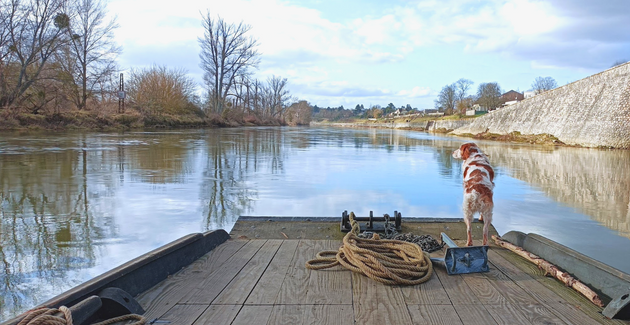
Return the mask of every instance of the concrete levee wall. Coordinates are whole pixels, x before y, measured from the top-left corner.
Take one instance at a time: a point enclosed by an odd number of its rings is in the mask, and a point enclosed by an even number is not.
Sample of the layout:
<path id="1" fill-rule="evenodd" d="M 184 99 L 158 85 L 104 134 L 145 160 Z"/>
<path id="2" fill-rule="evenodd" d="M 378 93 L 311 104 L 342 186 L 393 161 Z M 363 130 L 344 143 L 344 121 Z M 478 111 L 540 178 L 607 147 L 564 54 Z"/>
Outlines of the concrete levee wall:
<path id="1" fill-rule="evenodd" d="M 552 134 L 564 143 L 589 147 L 603 147 L 630 148 L 630 63 L 626 63 L 572 83 L 538 95 L 515 104 L 492 112 L 476 119 L 468 125 L 454 130 L 452 134 L 459 134 L 470 133 L 475 134 L 487 131 L 491 133 L 505 134 L 517 131 L 523 134 Z"/>

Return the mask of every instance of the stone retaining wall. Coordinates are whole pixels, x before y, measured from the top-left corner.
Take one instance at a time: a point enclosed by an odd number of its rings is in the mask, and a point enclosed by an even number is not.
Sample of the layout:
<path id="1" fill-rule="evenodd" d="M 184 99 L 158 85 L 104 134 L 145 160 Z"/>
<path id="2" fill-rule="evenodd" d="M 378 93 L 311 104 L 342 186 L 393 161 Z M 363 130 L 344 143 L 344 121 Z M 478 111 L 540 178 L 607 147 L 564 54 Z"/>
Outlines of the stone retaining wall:
<path id="1" fill-rule="evenodd" d="M 564 143 L 589 147 L 603 147 L 630 148 L 630 63 L 626 63 L 564 86 L 555 89 L 525 100 L 511 106 L 494 111 L 476 119 L 468 125 L 455 130 L 452 134 L 461 134 L 468 133 L 475 134 L 487 131 L 491 133 L 505 134 L 517 131 L 523 134 L 552 134 Z"/>

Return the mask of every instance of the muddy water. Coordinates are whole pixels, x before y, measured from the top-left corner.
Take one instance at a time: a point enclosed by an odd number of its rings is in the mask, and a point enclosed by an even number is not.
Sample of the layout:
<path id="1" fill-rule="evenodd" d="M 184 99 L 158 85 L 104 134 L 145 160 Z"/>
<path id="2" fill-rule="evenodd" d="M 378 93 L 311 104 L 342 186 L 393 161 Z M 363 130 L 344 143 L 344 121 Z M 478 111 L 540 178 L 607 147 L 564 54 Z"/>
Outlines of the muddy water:
<path id="1" fill-rule="evenodd" d="M 411 131 L 320 128 L 237 128 L 233 129 L 111 133 L 0 133 L 0 318 L 5 319 L 139 255 L 189 233 L 223 228 L 229 231 L 239 215 L 308 216 L 329 216 L 336 219 L 344 209 L 366 215 L 371 209 L 377 214 L 401 211 L 404 217 L 461 217 L 461 166 L 450 155 L 464 140 Z M 480 141 L 496 170 L 495 209 L 494 225 L 500 233 L 515 230 L 538 233 L 630 273 L 630 260 L 622 258 L 630 253 L 630 152 L 567 148 L 551 148 Z"/>

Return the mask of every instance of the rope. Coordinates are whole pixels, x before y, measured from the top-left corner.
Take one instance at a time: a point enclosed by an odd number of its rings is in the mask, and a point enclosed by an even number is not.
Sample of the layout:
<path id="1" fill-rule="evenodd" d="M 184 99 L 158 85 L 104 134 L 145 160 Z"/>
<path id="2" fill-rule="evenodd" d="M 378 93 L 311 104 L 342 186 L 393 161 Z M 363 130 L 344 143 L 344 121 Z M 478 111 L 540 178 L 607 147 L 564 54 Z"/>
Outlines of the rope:
<path id="1" fill-rule="evenodd" d="M 380 239 L 377 233 L 372 239 L 359 238 L 359 224 L 354 220 L 355 214 L 351 212 L 349 217 L 353 229 L 343 238 L 343 244 L 338 251 L 323 251 L 316 254 L 316 258 L 306 262 L 306 269 L 319 270 L 341 265 L 354 272 L 363 274 L 376 281 L 390 285 L 417 285 L 429 280 L 433 272 L 432 263 L 428 254 L 422 251 L 418 245 L 412 243 L 396 240 Z"/>
<path id="2" fill-rule="evenodd" d="M 17 325 L 73 325 L 72 315 L 69 308 L 62 306 L 58 309 L 54 308 L 41 308 L 30 311 Z M 144 316 L 136 314 L 129 314 L 113 318 L 97 323 L 91 325 L 107 325 L 129 320 L 137 320 L 134 322 L 126 325 L 141 325 L 146 324 L 146 319 Z M 62 312 L 63 315 L 54 315 Z"/>

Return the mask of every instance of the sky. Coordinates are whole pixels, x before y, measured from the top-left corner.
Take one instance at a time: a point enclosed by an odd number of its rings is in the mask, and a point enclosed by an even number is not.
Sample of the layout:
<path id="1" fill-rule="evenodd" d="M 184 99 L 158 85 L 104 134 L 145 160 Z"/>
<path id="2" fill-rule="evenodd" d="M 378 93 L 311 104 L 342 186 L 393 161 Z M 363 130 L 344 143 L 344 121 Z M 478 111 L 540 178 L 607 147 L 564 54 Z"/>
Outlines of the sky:
<path id="1" fill-rule="evenodd" d="M 116 31 L 116 38 L 124 50 L 118 61 L 123 70 L 157 65 L 186 70 L 203 89 L 198 38 L 203 36 L 202 16 L 207 13 L 231 23 L 244 23 L 252 26 L 249 35 L 257 39 L 260 63 L 254 73 L 255 77 L 263 81 L 272 76 L 287 78 L 289 90 L 294 97 L 322 107 L 354 108 L 358 103 L 367 107 L 392 103 L 397 107 L 408 105 L 421 109 L 434 108 L 434 102 L 443 87 L 462 78 L 474 81 L 469 94 L 474 94 L 481 83 L 497 81 L 504 92 L 530 90 L 535 77 L 552 77 L 561 86 L 607 69 L 617 62 L 630 60 L 630 0 L 432 0 L 422 1 L 400 0 L 182 0 L 176 1 L 154 0 L 110 0 L 107 7 L 110 14 L 116 17 L 119 27 Z"/>

